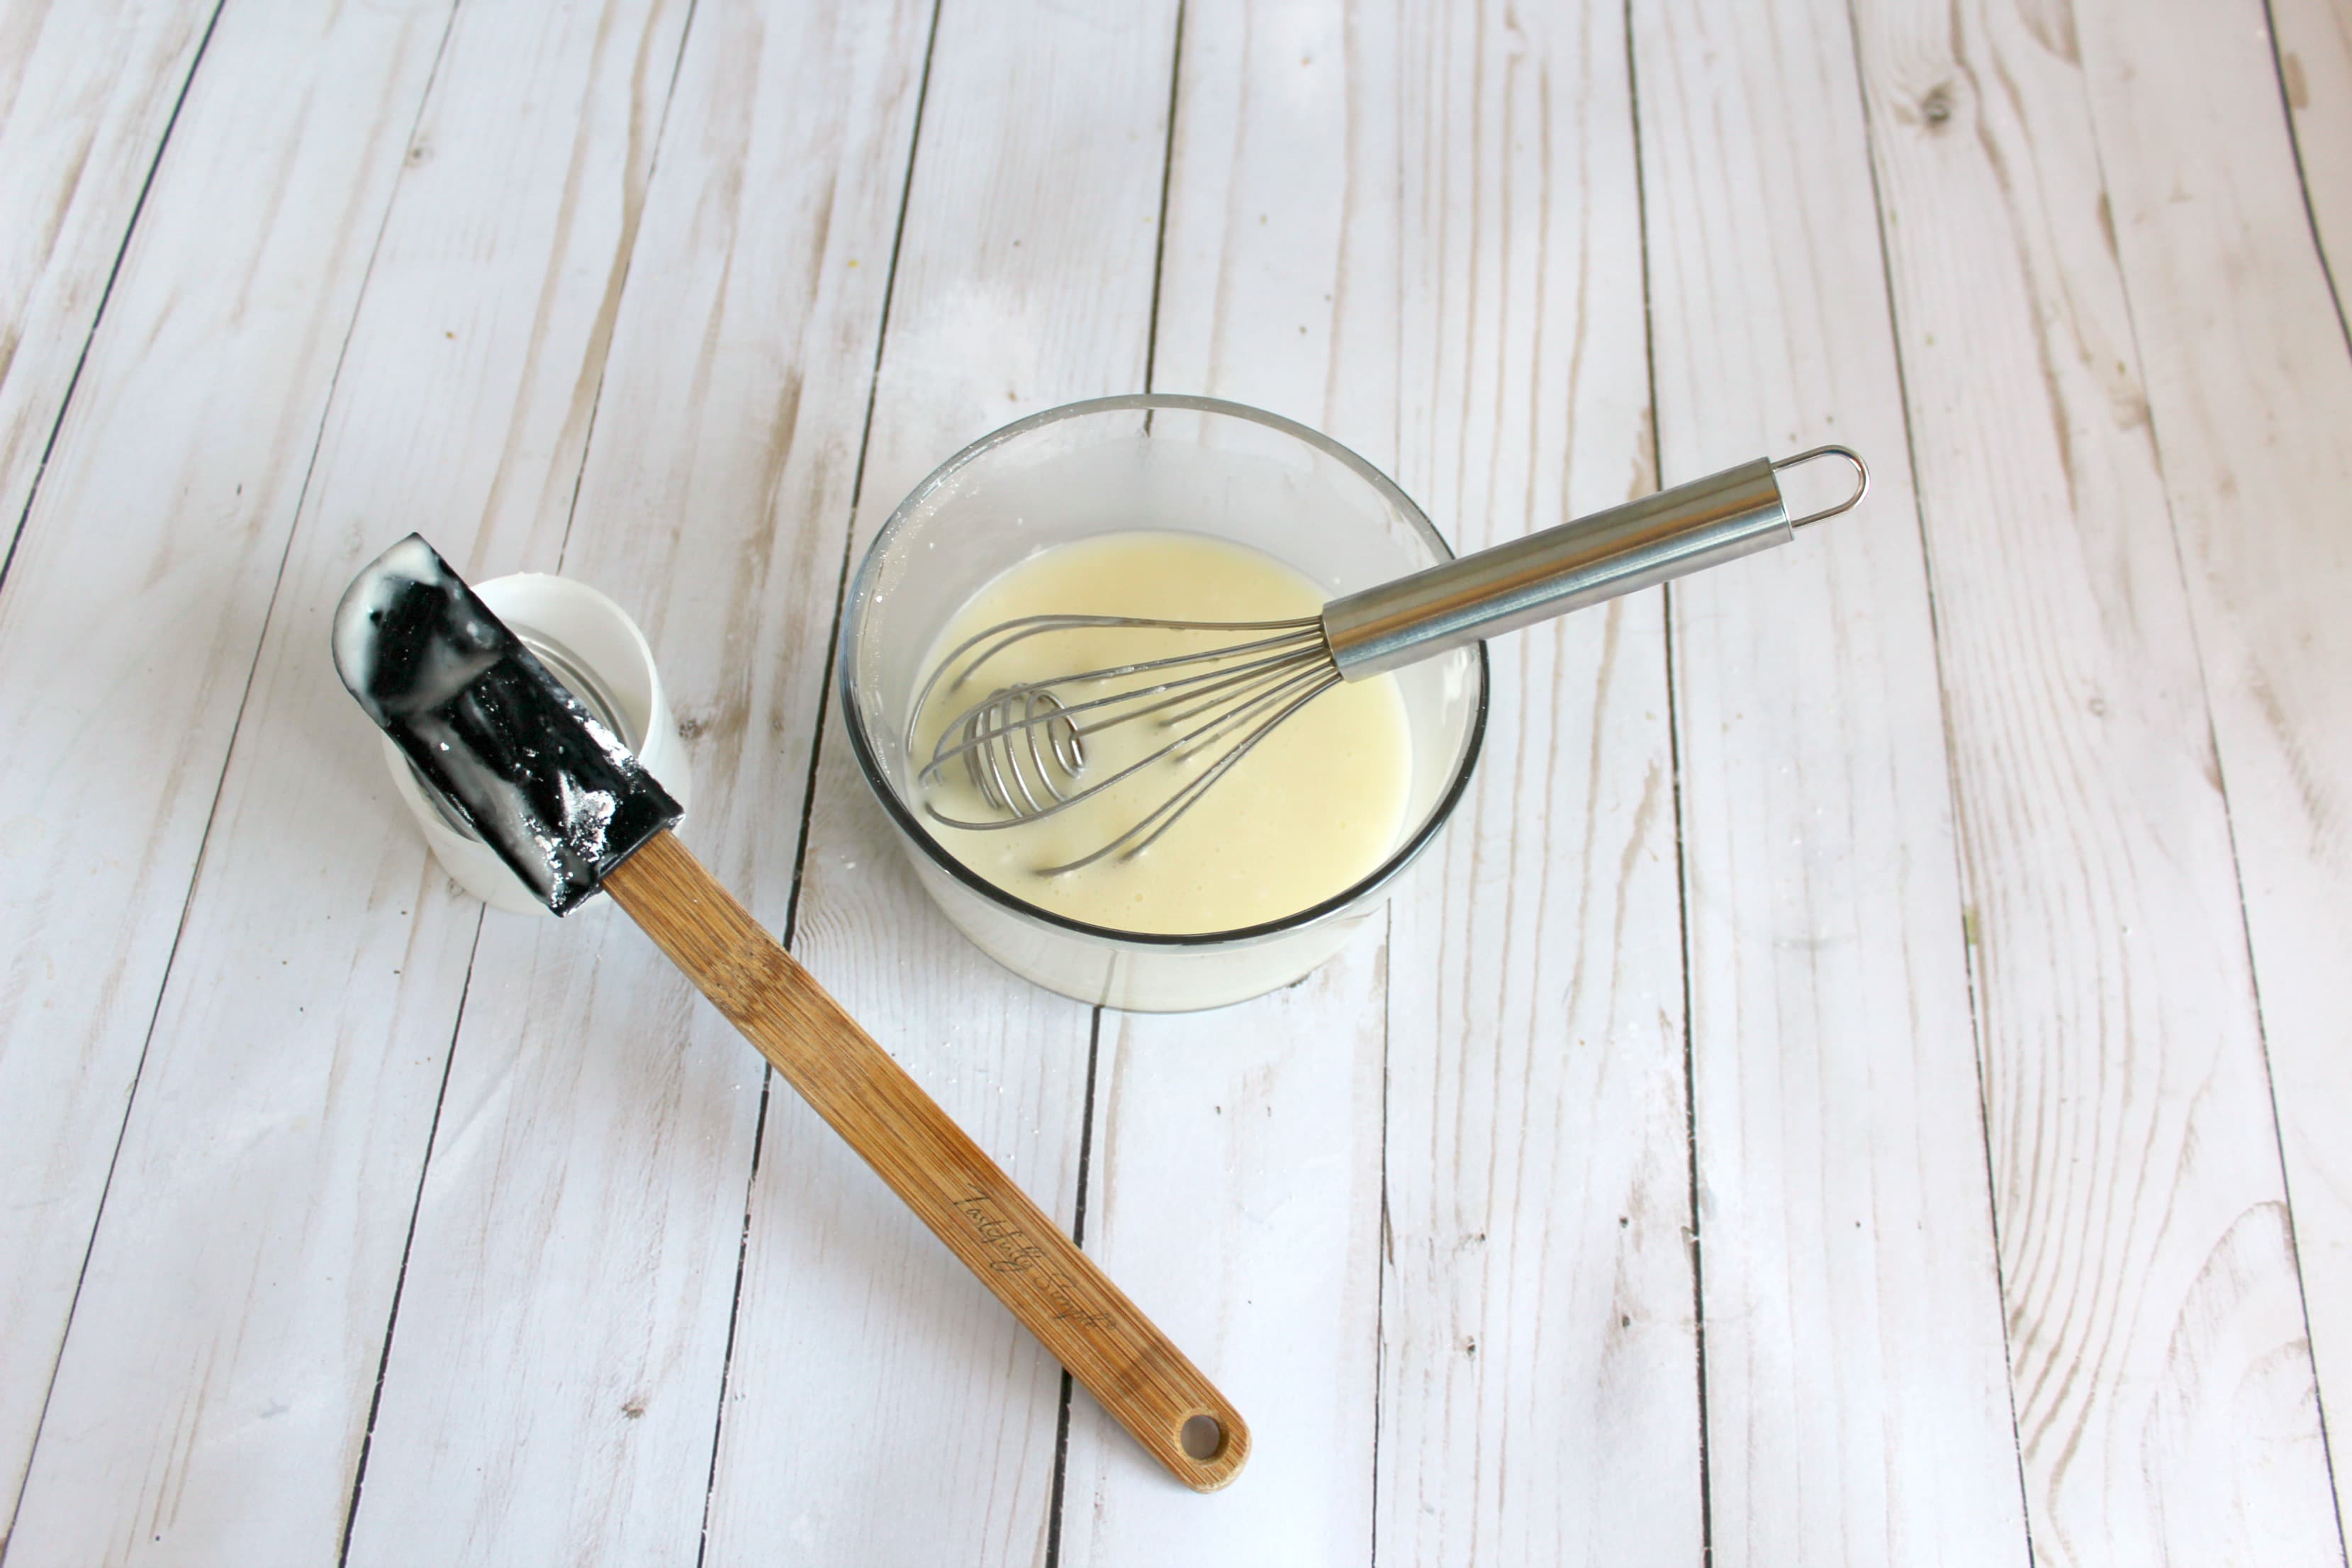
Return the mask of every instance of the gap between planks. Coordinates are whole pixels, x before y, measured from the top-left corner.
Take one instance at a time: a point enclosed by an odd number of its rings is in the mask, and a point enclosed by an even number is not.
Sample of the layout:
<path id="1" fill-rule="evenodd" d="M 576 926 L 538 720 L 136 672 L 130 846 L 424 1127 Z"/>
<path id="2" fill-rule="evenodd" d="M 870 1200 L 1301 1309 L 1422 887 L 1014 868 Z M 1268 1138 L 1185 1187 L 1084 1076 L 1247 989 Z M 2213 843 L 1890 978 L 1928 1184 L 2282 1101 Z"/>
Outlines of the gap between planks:
<path id="1" fill-rule="evenodd" d="M 1709 1462 L 1703 1237 L 1701 1234 L 1696 1051 L 1691 978 L 1693 967 L 1689 912 L 1689 875 L 1685 828 L 1679 695 L 1675 677 L 1673 587 L 1661 584 L 1662 621 L 1669 634 L 1662 637 L 1681 975 L 1683 1081 L 1686 1143 L 1686 1201 L 1694 1331 L 1694 1377 L 1697 1436 L 1700 1560 L 1703 1565 L 1714 1561 L 1714 1523 Z M 1652 267 L 1650 261 L 1647 192 L 1641 125 L 1638 63 L 1634 41 L 1633 0 L 1624 0 L 1622 17 L 1642 284 L 1643 355 L 1652 481 L 1657 482 L 1658 411 Z"/>
<path id="2" fill-rule="evenodd" d="M 2352 318 L 2347 318 L 2342 287 L 2329 256 L 2317 204 L 2314 195 L 2302 132 L 2295 113 L 2298 88 L 2307 99 L 2309 88 L 2301 81 L 2301 66 L 2297 61 L 2296 79 L 2290 79 L 2288 56 L 2282 44 L 2276 18 L 2277 0 L 2262 0 L 2264 26 L 2279 93 L 2279 103 L 2313 247 L 2334 305 L 2339 330 L 2348 354 L 2352 354 Z M 2352 38 L 2347 38 L 2347 47 L 2352 49 Z"/>
<path id="3" fill-rule="evenodd" d="M 1149 300 L 1142 391 L 1154 392 L 1163 269 L 1165 265 L 1169 207 L 1181 82 L 1185 0 L 1177 0 L 1169 79 L 1168 104 Z M 1049 1491 L 1044 1568 L 1059 1568 L 1063 1537 L 1074 1383 L 1066 1368 L 1062 1372 Z M 1083 1248 L 1095 1125 L 1095 1106 L 1104 1006 L 1097 1005 L 1091 1009 L 1072 1241 Z"/>
<path id="4" fill-rule="evenodd" d="M 90 345 L 97 336 L 158 170 L 167 151 L 189 91 L 202 66 L 226 0 L 215 0 L 187 69 L 181 82 L 127 220 L 65 388 L 53 418 L 23 505 L 4 553 L 0 553 L 0 592 L 5 590 L 19 543 L 27 526 L 47 468 L 88 360 Z"/>

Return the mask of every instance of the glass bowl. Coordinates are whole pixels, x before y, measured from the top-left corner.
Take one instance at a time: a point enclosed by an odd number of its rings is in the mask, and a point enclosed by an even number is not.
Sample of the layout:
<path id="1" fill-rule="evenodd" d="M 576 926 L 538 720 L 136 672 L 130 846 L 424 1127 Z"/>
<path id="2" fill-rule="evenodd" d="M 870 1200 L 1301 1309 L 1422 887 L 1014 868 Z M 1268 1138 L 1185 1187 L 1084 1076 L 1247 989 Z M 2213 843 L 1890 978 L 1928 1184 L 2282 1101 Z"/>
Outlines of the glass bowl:
<path id="1" fill-rule="evenodd" d="M 1396 672 L 1412 750 L 1404 827 L 1386 860 L 1352 887 L 1292 915 L 1240 930 L 1182 935 L 1134 932 L 1077 921 L 1021 900 L 966 868 L 928 832 L 906 750 L 908 713 L 937 634 L 977 590 L 1018 561 L 1052 545 L 1114 531 L 1157 529 L 1210 534 L 1249 545 L 1292 565 L 1334 597 L 1451 559 L 1449 547 L 1413 502 L 1367 461 L 1321 434 L 1263 410 L 1197 396 L 1139 395 L 1074 403 L 1022 419 L 973 443 L 936 469 L 898 506 L 864 557 L 845 606 L 838 658 L 841 706 L 853 752 L 926 890 L 956 926 L 1000 963 L 1041 985 L 1082 1001 L 1137 1011 L 1181 1011 L 1227 1005 L 1297 981 L 1333 953 L 1380 908 L 1398 877 L 1434 838 L 1465 790 L 1483 740 L 1489 679 L 1483 647 L 1461 649 Z"/>

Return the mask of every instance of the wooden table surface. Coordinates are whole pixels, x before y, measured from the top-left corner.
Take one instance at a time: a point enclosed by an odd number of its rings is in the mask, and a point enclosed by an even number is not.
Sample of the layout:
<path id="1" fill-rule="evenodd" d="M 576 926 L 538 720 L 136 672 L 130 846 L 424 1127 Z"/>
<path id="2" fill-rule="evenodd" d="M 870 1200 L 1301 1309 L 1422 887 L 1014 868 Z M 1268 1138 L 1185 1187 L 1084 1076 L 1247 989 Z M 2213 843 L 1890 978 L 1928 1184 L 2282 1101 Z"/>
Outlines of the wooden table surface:
<path id="1" fill-rule="evenodd" d="M 113 1563 L 2342 1563 L 2352 1335 L 2352 369 L 2339 283 L 2352 267 L 2352 0 L 580 0 L 0 1 L 0 1493 L 6 1568 Z M 845 572 L 909 485 L 968 438 L 1052 404 L 1144 387 L 1255 402 L 1328 430 L 1397 476 L 1460 548 L 1485 545 L 1758 454 L 1844 440 L 1875 466 L 1866 507 L 1783 551 L 1496 643 L 1493 726 L 1472 794 L 1388 915 L 1301 986 L 1206 1016 L 1135 1016 L 1067 1003 L 994 969 L 921 898 L 826 709 Z M 1230 1491 L 1199 1498 L 1163 1476 L 608 906 L 559 922 L 483 911 L 431 863 L 326 655 L 329 610 L 361 562 L 418 528 L 471 575 L 556 569 L 613 594 L 648 632 L 692 757 L 691 845 L 1250 1415 L 1255 1456 Z"/>

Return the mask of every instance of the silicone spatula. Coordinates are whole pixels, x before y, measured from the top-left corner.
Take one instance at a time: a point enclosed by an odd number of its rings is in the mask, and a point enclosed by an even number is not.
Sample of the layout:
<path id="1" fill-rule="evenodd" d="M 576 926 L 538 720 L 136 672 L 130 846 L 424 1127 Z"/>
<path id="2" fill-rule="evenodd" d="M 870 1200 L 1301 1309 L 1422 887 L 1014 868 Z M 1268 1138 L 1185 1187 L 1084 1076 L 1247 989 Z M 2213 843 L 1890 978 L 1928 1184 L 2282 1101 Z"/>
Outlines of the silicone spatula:
<path id="1" fill-rule="evenodd" d="M 601 889 L 609 895 L 907 1205 L 1147 1450 L 1186 1485 L 1206 1492 L 1228 1484 L 1247 1459 L 1249 1430 L 1220 1392 L 693 857 L 672 831 L 681 809 L 613 733 L 564 688 L 420 536 L 409 535 L 362 571 L 343 595 L 333 622 L 333 658 L 345 686 L 445 800 L 559 916 Z"/>

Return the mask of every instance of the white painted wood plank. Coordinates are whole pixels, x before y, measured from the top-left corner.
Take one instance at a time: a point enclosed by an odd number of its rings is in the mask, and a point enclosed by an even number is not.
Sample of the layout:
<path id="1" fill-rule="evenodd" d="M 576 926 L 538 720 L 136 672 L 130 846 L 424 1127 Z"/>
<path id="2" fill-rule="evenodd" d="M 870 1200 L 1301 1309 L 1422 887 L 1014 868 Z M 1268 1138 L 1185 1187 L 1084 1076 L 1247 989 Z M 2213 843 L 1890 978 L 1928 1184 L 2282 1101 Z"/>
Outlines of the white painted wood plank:
<path id="1" fill-rule="evenodd" d="M 399 527 L 424 524 L 466 569 L 556 559 L 684 6 L 618 4 L 573 11 L 482 8 L 459 16 L 421 121 L 404 105 L 394 124 L 417 132 L 347 353 L 266 637 L 11 1550 L 20 1563 L 329 1561 L 342 1536 L 410 1214 L 479 912 L 449 890 L 392 798 L 372 731 L 352 709 L 326 658 L 327 619 L 345 582 Z M 362 33 L 349 46 L 381 50 L 388 40 Z"/>
<path id="2" fill-rule="evenodd" d="M 2352 272 L 2352 0 L 2269 0 L 2280 82 L 2290 112 L 2304 194 L 2326 264 L 2333 268 L 2332 283 L 2339 316 L 2344 310 L 2348 272 Z M 2249 152 L 2256 159 L 2278 155 L 2275 139 L 2263 133 L 2252 101 L 2242 110 L 2252 133 Z"/>
<path id="3" fill-rule="evenodd" d="M 1418 1562 L 1694 1562 L 1702 1547 L 1700 1431 L 1690 1253 L 1682 974 L 1663 600 L 1654 593 L 1496 641 L 1488 752 L 1431 875 L 1394 908 L 1391 942 L 1379 1556 Z M 1496 543 L 1654 489 L 1634 129 L 1622 16 L 1604 7 L 1536 8 L 1479 17 L 1437 4 L 1416 13 L 1402 107 L 1406 332 L 1399 476 L 1465 550 Z"/>
<path id="4" fill-rule="evenodd" d="M 341 341 L 442 29 L 446 5 L 374 10 L 330 24 L 310 5 L 249 5 L 222 26 L 181 118 L 175 155 L 160 173 L 0 599 L 0 800 L 6 801 L 0 921 L 0 1494 L 15 1508 L 278 570 L 293 521 Z M 80 190 L 57 237 L 56 267 L 90 247 L 104 180 L 127 177 L 125 105 L 101 111 Z M 23 374 L 54 350 L 72 279 L 60 270 L 23 295 Z M 121 40 L 124 93 L 156 88 L 154 43 Z M 89 86 L 83 69 L 37 50 L 26 68 Z M 20 113 L 50 100 L 50 84 L 27 79 L 16 95 Z M 49 20 L 62 37 L 69 10 L 95 26 L 100 16 L 59 6 Z M 30 155 L 7 178 L 33 177 Z"/>
<path id="5" fill-rule="evenodd" d="M 1967 882 L 2017 1413 L 2036 1558 L 2041 1563 L 2337 1562 L 2336 1537 L 2230 837 L 2191 622 L 2147 409 L 2074 41 L 2036 9 L 1997 0 L 1927 20 L 1884 3 L 1859 7 L 1859 31 L 1936 600 Z"/>
<path id="6" fill-rule="evenodd" d="M 2341 608 L 2351 584 L 2352 366 L 2310 238 L 2279 112 L 2258 8 L 2164 4 L 2080 18 L 2084 68 L 2178 544 L 2186 573 L 2239 863 L 2310 1333 L 2324 1407 L 2333 1417 L 2339 1525 L 2347 1509 L 2345 1412 L 2352 1409 L 2352 1148 L 2343 1132 L 2352 1104 L 2352 997 L 2343 981 L 2352 945 L 2352 626 Z"/>
<path id="7" fill-rule="evenodd" d="M 95 3 L 15 0 L 0 8 L 0 535 L 15 538 L 144 186 L 215 7 L 203 0 L 104 0 Z"/>
<path id="8" fill-rule="evenodd" d="M 1251 1424 L 1252 1457 L 1238 1479 L 1213 1498 L 1196 1497 L 1135 1465 L 1124 1431 L 1082 1396 L 1071 1406 L 1058 1562 L 1127 1565 L 1165 1562 L 1364 1563 L 1370 1559 L 1377 1399 L 1386 912 L 1375 910 L 1349 946 L 1306 983 L 1232 1008 L 1184 1016 L 1103 1015 L 1082 1240 L 1108 1271 L 1216 1380 Z M 1252 402 L 1328 430 L 1390 465 L 1397 415 L 1397 18 L 1387 5 L 1353 16 L 1326 2 L 1259 5 L 1195 0 L 1185 8 L 1154 353 L 1154 387 Z"/>
<path id="9" fill-rule="evenodd" d="M 2026 1552 L 2006 1374 L 1936 663 L 1847 15 L 1843 5 L 1786 0 L 1634 14 L 1661 468 L 1669 483 L 1762 454 L 1844 438 L 1872 460 L 1876 481 L 1868 507 L 1780 550 L 1680 584 L 1671 590 L 1685 861 L 1713 1560 L 1718 1563 L 2022 1563 Z"/>
<path id="10" fill-rule="evenodd" d="M 1058 1561 L 1069 1564 L 1268 1561 L 1297 1565 L 1370 1559 L 1379 1305 L 1380 1147 L 1385 920 L 1378 916 L 1339 955 L 1304 982 L 1254 1002 L 1183 1020 L 1107 1011 L 1102 1017 L 1084 1235 L 1087 1249 L 1219 1384 L 1251 1425 L 1252 1456 L 1239 1479 L 1211 1498 L 1190 1493 L 1138 1466 L 1118 1425 L 1080 1394 L 1072 1404 Z"/>
<path id="11" fill-rule="evenodd" d="M 709 1525 L 709 1563 L 768 1561 L 781 1547 L 814 1563 L 1039 1562 L 1044 1555 L 1060 1369 L 810 1112 L 780 1086 L 772 1100 L 757 1180 Z M 946 6 L 939 18 L 854 535 L 860 550 L 904 492 L 963 442 L 1020 415 L 1073 398 L 1131 390 L 1143 379 L 1174 24 L 1173 7 L 1036 5 Z M 1066 1224 L 1073 1216 L 1091 1014 L 997 971 L 937 914 L 913 881 L 851 761 L 835 718 L 823 741 L 795 945 L 813 971 L 1042 1205 Z"/>
<path id="12" fill-rule="evenodd" d="M 762 1076 L 761 1060 L 625 919 L 602 905 L 562 923 L 495 914 L 486 918 L 413 1247 L 350 1562 L 693 1562 L 698 1550 Z M 696 795 L 686 838 L 740 896 L 781 930 L 786 921 L 838 577 L 931 7 L 775 8 L 708 0 L 696 10 L 618 323 L 562 569 L 617 594 L 646 630 L 689 744 Z"/>

